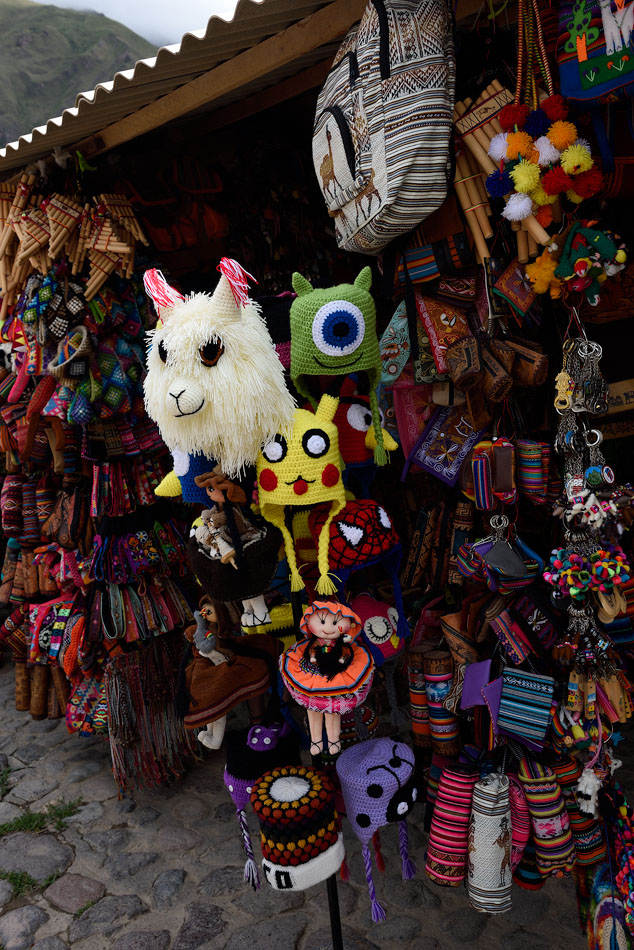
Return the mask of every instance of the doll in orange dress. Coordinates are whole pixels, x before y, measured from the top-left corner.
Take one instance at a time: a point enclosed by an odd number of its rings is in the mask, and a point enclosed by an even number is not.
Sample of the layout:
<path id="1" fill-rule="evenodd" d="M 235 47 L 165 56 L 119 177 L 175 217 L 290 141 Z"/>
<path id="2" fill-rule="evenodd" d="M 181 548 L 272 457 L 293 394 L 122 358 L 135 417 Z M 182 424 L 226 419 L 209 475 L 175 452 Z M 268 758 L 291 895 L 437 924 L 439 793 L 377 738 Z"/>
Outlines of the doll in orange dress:
<path id="1" fill-rule="evenodd" d="M 340 734 L 340 714 L 349 712 L 365 700 L 370 688 L 374 671 L 374 663 L 368 650 L 357 638 L 362 628 L 359 617 L 348 607 L 339 603 L 318 600 L 307 608 L 300 623 L 300 629 L 305 636 L 285 652 L 280 659 L 280 667 L 283 680 L 292 697 L 307 710 L 311 744 L 311 756 L 322 753 L 324 719 L 329 753 L 334 756 L 341 751 Z"/>

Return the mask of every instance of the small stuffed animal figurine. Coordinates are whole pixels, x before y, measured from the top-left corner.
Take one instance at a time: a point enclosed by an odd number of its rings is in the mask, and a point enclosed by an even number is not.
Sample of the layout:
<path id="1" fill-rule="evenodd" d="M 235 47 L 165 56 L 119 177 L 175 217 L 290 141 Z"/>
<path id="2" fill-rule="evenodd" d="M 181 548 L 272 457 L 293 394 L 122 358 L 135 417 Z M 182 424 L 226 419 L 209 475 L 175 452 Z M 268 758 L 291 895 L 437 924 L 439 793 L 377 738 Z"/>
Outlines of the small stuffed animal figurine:
<path id="1" fill-rule="evenodd" d="M 185 629 L 185 636 L 192 646 L 192 658 L 185 670 L 182 694 L 177 702 L 182 703 L 181 712 L 186 730 L 199 729 L 198 740 L 211 750 L 219 749 L 224 737 L 227 712 L 240 703 L 246 700 L 252 722 L 261 722 L 266 713 L 265 698 L 271 686 L 273 691 L 268 703 L 270 716 L 279 717 L 279 704 L 276 686 L 279 643 L 269 635 L 233 636 L 234 626 L 229 609 L 226 605 L 205 595 L 200 601 L 200 610 L 195 612 L 196 625 Z"/>
<path id="2" fill-rule="evenodd" d="M 371 293 L 372 274 L 369 267 L 364 267 L 352 284 L 343 284 L 330 288 L 316 289 L 299 273 L 293 274 L 293 287 L 298 295 L 291 307 L 290 317 L 291 333 L 291 378 L 298 391 L 315 405 L 316 401 L 309 388 L 307 376 L 346 376 L 352 373 L 367 373 L 370 409 L 375 437 L 374 458 L 378 465 L 386 465 L 387 457 L 378 405 L 377 389 L 382 367 L 376 330 L 376 309 Z"/>
<path id="3" fill-rule="evenodd" d="M 357 639 L 362 627 L 358 616 L 346 606 L 335 602 L 319 600 L 307 608 L 300 623 L 300 629 L 305 637 L 286 651 L 280 659 L 282 678 L 292 697 L 307 710 L 311 744 L 311 755 L 318 755 L 322 752 L 324 719 L 329 754 L 335 756 L 341 751 L 340 731 L 342 714 L 350 711 L 363 702 L 369 692 L 374 671 L 374 664 L 369 652 Z"/>
<path id="4" fill-rule="evenodd" d="M 243 600 L 242 626 L 249 627 L 270 623 L 270 615 L 263 595 L 276 569 L 279 537 L 273 528 L 261 522 L 259 527 L 250 521 L 248 509 L 242 510 L 248 500 L 242 487 L 231 480 L 217 466 L 211 471 L 195 476 L 195 483 L 214 504 L 214 508 L 203 510 L 200 517 L 201 523 L 193 527 L 193 538 L 188 549 L 192 567 L 204 589 L 217 600 Z"/>
<path id="5" fill-rule="evenodd" d="M 253 465 L 261 447 L 277 433 L 285 433 L 291 425 L 295 403 L 285 384 L 284 372 L 257 304 L 247 294 L 247 273 L 234 261 L 223 257 L 219 265 L 221 276 L 213 295 L 197 293 L 185 298 L 167 283 L 159 271 L 147 271 L 144 278 L 146 290 L 160 313 L 162 324 L 148 334 L 147 373 L 144 384 L 147 413 L 158 425 L 163 439 L 174 456 L 176 468 L 187 469 L 186 456 L 201 455 L 215 459 L 230 477 L 239 476 L 248 465 Z"/>

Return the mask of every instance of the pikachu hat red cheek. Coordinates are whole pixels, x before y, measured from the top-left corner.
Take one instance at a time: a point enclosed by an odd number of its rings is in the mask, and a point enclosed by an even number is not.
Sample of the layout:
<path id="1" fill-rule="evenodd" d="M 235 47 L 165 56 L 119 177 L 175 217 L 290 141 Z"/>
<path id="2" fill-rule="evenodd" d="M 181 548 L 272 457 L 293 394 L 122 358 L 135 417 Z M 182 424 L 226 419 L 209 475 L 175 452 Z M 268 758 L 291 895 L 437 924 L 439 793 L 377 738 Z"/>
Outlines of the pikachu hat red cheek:
<path id="1" fill-rule="evenodd" d="M 264 446 L 257 459 L 256 466 L 261 511 L 264 517 L 280 528 L 283 534 L 293 582 L 303 587 L 296 571 L 292 539 L 285 528 L 284 506 L 313 505 L 330 501 L 332 518 L 346 502 L 342 477 L 337 428 L 333 421 L 339 400 L 326 394 L 322 397 L 315 413 L 304 409 L 297 409 L 294 416 L 292 432 L 288 438 L 278 435 Z M 319 545 L 320 562 L 324 577 L 328 572 L 327 555 L 328 531 Z M 328 586 L 327 577 L 323 585 Z"/>

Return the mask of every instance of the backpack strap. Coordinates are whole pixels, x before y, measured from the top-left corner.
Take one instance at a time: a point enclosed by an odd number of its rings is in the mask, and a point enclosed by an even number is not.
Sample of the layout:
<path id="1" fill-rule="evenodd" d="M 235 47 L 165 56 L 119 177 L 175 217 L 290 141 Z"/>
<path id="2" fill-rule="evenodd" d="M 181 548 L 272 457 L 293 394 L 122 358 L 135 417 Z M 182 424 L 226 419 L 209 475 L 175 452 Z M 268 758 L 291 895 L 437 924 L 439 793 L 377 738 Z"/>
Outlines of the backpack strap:
<path id="1" fill-rule="evenodd" d="M 614 171 L 614 164 L 613 141 L 614 137 L 613 124 L 613 108 L 608 104 L 607 111 L 607 131 L 602 113 L 601 108 L 598 104 L 590 105 L 590 112 L 595 133 L 599 147 L 605 172 L 608 173 Z"/>

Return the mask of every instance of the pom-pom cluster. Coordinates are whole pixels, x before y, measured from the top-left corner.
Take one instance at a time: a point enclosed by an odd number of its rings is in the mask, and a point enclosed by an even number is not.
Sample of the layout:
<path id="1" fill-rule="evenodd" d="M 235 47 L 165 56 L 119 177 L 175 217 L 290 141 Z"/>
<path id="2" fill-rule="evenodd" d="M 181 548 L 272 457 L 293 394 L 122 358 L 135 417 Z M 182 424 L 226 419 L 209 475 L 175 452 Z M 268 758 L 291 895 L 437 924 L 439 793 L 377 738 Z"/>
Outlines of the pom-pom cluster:
<path id="1" fill-rule="evenodd" d="M 502 215 L 509 220 L 521 220 L 534 213 L 545 228 L 552 220 L 552 211 L 549 206 L 563 193 L 575 205 L 598 193 L 603 186 L 603 175 L 595 166 L 588 142 L 579 138 L 574 124 L 567 120 L 568 111 L 562 96 L 553 95 L 546 99 L 533 112 L 524 104 L 509 104 L 502 109 L 498 117 L 503 130 L 491 139 L 488 155 L 499 165 L 499 170 L 489 175 L 486 185 L 489 194 L 493 197 L 510 196 Z"/>

